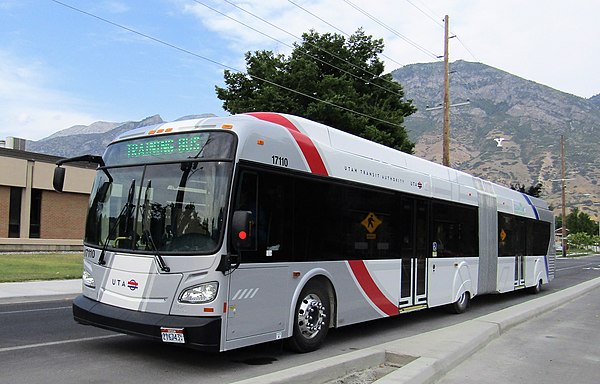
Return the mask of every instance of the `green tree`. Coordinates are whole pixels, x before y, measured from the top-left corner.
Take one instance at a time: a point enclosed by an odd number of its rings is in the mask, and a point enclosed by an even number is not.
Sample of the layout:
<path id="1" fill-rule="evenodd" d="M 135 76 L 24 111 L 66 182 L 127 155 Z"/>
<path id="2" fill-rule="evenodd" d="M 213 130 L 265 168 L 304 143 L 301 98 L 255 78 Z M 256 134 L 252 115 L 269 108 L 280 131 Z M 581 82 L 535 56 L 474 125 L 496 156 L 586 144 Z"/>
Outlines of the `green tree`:
<path id="1" fill-rule="evenodd" d="M 594 244 L 593 241 L 593 237 L 590 235 L 584 232 L 579 232 L 568 236 L 568 243 L 571 244 L 577 248 L 584 249 L 586 249 L 590 247 Z"/>
<path id="2" fill-rule="evenodd" d="M 294 44 L 294 48 L 289 57 L 269 51 L 246 52 L 246 73 L 224 71 L 225 88 L 216 86 L 217 97 L 223 101 L 223 108 L 233 114 L 256 111 L 271 111 L 299 115 L 408 153 L 414 153 L 414 143 L 410 141 L 403 124 L 404 118 L 417 111 L 410 100 L 405 100 L 402 86 L 393 80 L 391 74 L 383 74 L 384 66 L 379 56 L 384 47 L 382 39 L 374 39 L 360 29 L 348 38 L 338 34 L 310 32 L 302 35 L 303 41 Z"/>
<path id="3" fill-rule="evenodd" d="M 591 236 L 594 236 L 598 231 L 598 226 L 596 222 L 591 219 L 589 215 L 583 212 L 580 212 L 576 206 L 566 217 L 567 228 L 571 234 L 580 233 L 578 232 L 586 233 Z"/>
<path id="4" fill-rule="evenodd" d="M 542 193 L 543 189 L 543 187 L 542 183 L 538 183 L 534 185 L 525 188 L 525 184 L 521 184 L 517 183 L 518 184 L 511 184 L 510 187 L 511 189 L 516 190 L 522 193 L 535 197 L 540 197 Z"/>

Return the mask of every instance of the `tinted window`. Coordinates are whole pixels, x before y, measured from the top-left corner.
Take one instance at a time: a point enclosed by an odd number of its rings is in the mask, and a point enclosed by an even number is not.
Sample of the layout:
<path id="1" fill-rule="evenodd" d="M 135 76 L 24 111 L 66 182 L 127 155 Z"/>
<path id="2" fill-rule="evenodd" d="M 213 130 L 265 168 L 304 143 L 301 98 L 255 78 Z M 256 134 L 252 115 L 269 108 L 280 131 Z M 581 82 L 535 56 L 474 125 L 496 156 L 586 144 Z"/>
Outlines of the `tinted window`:
<path id="1" fill-rule="evenodd" d="M 449 203 L 439 202 L 432 203 L 432 232 L 433 240 L 437 247 L 437 257 L 461 257 L 478 256 L 478 211 L 476 207 L 458 205 Z"/>
<path id="2" fill-rule="evenodd" d="M 499 256 L 544 255 L 547 253 L 551 234 L 550 223 L 516 216 L 504 213 L 500 213 L 498 217 L 498 228 Z"/>

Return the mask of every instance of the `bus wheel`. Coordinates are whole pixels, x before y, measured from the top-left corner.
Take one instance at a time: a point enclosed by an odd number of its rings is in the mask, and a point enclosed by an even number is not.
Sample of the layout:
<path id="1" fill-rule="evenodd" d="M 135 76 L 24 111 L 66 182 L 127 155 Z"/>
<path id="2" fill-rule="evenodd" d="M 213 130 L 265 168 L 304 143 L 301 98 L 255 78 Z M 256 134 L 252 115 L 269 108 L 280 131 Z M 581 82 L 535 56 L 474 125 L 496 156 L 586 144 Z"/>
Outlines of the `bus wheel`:
<path id="1" fill-rule="evenodd" d="M 537 284 L 533 286 L 528 289 L 530 293 L 534 294 L 538 294 L 541 291 L 542 287 L 542 281 L 540 280 L 538 280 Z"/>
<path id="2" fill-rule="evenodd" d="M 294 351 L 303 353 L 312 351 L 318 349 L 321 345 L 328 331 L 329 325 L 329 319 L 331 312 L 329 296 L 326 289 L 321 284 L 309 284 L 303 288 L 295 308 L 295 314 L 293 326 L 293 335 L 288 341 L 288 346 Z"/>
<path id="3" fill-rule="evenodd" d="M 451 309 L 453 313 L 459 314 L 464 312 L 468 309 L 470 301 L 470 294 L 466 291 L 461 294 L 461 295 L 456 302 L 451 305 Z"/>

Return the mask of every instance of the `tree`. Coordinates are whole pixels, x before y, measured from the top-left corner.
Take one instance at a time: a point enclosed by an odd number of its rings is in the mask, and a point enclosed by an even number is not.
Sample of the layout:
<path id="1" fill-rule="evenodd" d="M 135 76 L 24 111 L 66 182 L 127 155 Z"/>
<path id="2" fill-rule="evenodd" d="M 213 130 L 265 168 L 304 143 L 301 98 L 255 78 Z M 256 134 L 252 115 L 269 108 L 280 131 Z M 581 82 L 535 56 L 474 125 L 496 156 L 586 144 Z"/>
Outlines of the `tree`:
<path id="1" fill-rule="evenodd" d="M 527 188 L 526 189 L 525 184 L 514 184 L 516 185 L 511 184 L 510 187 L 511 189 L 516 190 L 522 193 L 535 197 L 540 197 L 543 190 L 543 186 L 541 182 L 531 186 Z"/>
<path id="2" fill-rule="evenodd" d="M 402 86 L 393 80 L 391 74 L 383 74 L 384 66 L 378 56 L 383 50 L 383 40 L 368 36 L 360 29 L 347 39 L 338 34 L 310 32 L 302 35 L 302 42 L 294 44 L 294 48 L 289 57 L 269 51 L 246 52 L 245 57 L 247 73 L 224 71 L 225 88 L 216 86 L 217 97 L 223 101 L 223 108 L 233 114 L 255 111 L 272 111 L 299 115 L 408 153 L 414 153 L 414 143 L 410 141 L 403 125 L 404 118 L 417 111 L 410 100 L 405 100 Z"/>
<path id="3" fill-rule="evenodd" d="M 586 249 L 590 247 L 594 244 L 594 240 L 592 236 L 584 232 L 579 232 L 568 236 L 568 243 L 573 245 L 578 248 L 582 249 Z"/>
<path id="4" fill-rule="evenodd" d="M 580 212 L 576 206 L 566 217 L 567 228 L 571 234 L 580 233 L 578 232 L 586 233 L 591 236 L 593 236 L 597 233 L 598 229 L 597 223 L 592 220 L 589 215 L 583 212 Z"/>

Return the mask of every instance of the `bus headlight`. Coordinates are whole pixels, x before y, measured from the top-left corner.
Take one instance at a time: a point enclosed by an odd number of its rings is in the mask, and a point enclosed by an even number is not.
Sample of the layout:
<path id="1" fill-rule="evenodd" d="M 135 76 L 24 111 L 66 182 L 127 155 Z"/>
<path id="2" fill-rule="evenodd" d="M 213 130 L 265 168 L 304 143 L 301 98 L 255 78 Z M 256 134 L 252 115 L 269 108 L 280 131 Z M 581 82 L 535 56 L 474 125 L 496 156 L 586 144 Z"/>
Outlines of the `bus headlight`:
<path id="1" fill-rule="evenodd" d="M 82 276 L 82 280 L 84 285 L 90 288 L 95 288 L 95 280 L 94 278 L 88 271 L 84 270 Z"/>
<path id="2" fill-rule="evenodd" d="M 185 303 L 198 304 L 207 303 L 213 301 L 216 297 L 218 290 L 218 282 L 209 282 L 193 287 L 189 288 L 183 291 L 179 298 L 179 301 Z"/>

